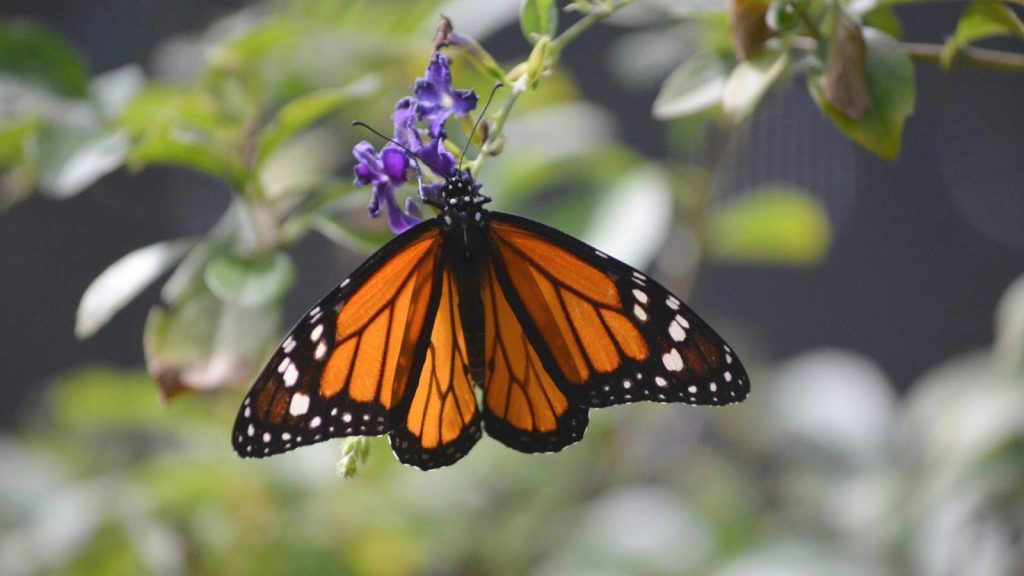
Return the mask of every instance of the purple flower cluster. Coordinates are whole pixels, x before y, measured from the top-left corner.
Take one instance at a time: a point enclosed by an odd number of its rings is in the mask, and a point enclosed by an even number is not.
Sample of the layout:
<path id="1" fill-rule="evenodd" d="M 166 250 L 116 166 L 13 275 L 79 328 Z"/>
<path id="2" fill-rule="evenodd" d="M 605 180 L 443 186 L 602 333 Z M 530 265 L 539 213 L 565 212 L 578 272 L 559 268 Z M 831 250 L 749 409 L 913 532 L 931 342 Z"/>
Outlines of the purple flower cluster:
<path id="1" fill-rule="evenodd" d="M 419 78 L 414 85 L 414 97 L 405 97 L 398 101 L 393 114 L 394 140 L 409 149 L 439 176 L 445 176 L 455 167 L 455 157 L 444 148 L 445 122 L 451 115 L 462 116 L 476 108 L 478 97 L 473 90 L 453 89 L 449 61 L 441 52 L 435 52 L 426 70 L 424 78 Z M 369 207 L 370 217 L 379 217 L 382 207 L 386 208 L 389 226 L 398 234 L 420 221 L 419 207 L 412 198 L 407 199 L 404 211 L 400 208 L 395 196 L 395 190 L 407 182 L 409 168 L 416 168 L 414 161 L 401 147 L 389 142 L 378 153 L 369 142 L 361 141 L 352 150 L 358 162 L 355 168 L 355 185 L 360 186 L 372 184 L 373 194 Z M 441 183 L 422 184 L 420 191 L 422 197 L 435 198 Z M 417 121 L 428 125 L 425 130 L 417 128 Z"/>

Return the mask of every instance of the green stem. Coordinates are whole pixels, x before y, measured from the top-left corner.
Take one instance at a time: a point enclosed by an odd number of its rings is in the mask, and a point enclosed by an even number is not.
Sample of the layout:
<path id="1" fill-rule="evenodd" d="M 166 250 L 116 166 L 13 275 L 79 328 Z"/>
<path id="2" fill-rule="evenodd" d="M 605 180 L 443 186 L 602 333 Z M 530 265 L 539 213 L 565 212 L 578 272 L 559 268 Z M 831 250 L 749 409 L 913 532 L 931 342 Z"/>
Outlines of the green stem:
<path id="1" fill-rule="evenodd" d="M 576 22 L 551 41 L 548 46 L 548 54 L 552 63 L 557 61 L 563 48 L 578 37 L 584 32 L 612 14 L 634 2 L 636 0 L 621 0 L 617 2 L 610 0 L 600 6 L 596 6 L 585 16 Z M 490 133 L 482 148 L 486 150 L 488 146 L 500 145 L 505 125 L 509 115 L 520 94 L 525 91 L 526 67 L 524 62 L 512 69 L 506 76 L 506 80 L 512 87 L 511 94 L 500 109 L 493 117 Z M 481 153 L 474 160 L 469 168 L 475 179 L 489 154 Z"/>
<path id="2" fill-rule="evenodd" d="M 585 31 L 620 9 L 633 3 L 636 0 L 622 0 L 618 2 L 609 2 L 599 7 L 595 6 L 588 14 L 576 22 L 551 41 L 549 48 L 553 61 L 557 59 L 561 51 L 566 45 L 574 40 Z"/>
<path id="3" fill-rule="evenodd" d="M 965 65 L 1002 72 L 1020 74 L 1024 73 L 1024 54 L 996 50 L 971 46 L 966 46 L 959 49 L 954 59 L 955 65 Z M 903 46 L 914 61 L 939 63 L 943 45 L 922 43 L 903 42 Z"/>

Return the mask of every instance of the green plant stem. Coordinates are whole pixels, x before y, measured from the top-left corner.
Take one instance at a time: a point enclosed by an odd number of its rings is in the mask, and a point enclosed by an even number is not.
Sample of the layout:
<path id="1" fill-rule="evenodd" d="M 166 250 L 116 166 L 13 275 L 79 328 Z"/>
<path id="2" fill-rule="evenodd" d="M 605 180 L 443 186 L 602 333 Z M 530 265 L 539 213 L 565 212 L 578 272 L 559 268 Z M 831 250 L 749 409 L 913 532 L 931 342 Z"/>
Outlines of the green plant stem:
<path id="1" fill-rule="evenodd" d="M 1024 74 L 1024 54 L 1003 51 L 970 46 L 966 46 L 959 50 L 954 60 L 954 67 L 965 66 L 993 70 L 1006 73 Z M 917 62 L 939 63 L 944 45 L 924 43 L 903 42 L 902 45 L 911 59 Z M 791 38 L 791 46 L 806 52 L 812 52 L 817 49 L 818 42 L 814 38 L 798 36 Z"/>
<path id="2" fill-rule="evenodd" d="M 959 49 L 954 59 L 954 66 L 967 65 L 973 67 L 1011 73 L 1020 74 L 1024 73 L 1024 54 L 996 50 L 971 46 L 966 46 Z M 922 43 L 903 42 L 903 46 L 914 61 L 938 63 L 943 49 L 942 45 Z"/>
<path id="3" fill-rule="evenodd" d="M 805 27 L 807 32 L 819 45 L 823 39 L 819 29 L 806 10 L 797 3 L 790 4 Z"/>
<path id="4" fill-rule="evenodd" d="M 609 2 L 603 5 L 595 8 L 551 41 L 549 49 L 553 59 L 556 61 L 561 51 L 566 45 L 574 40 L 585 31 L 622 8 L 634 2 L 636 0 L 622 0 L 618 2 Z"/>
<path id="5" fill-rule="evenodd" d="M 621 0 L 617 2 L 609 1 L 595 8 L 551 41 L 548 47 L 548 53 L 551 63 L 557 62 L 562 49 L 584 32 L 622 8 L 631 4 L 636 0 Z M 493 116 L 491 128 L 487 140 L 481 148 L 484 149 L 501 141 L 506 121 L 513 107 L 519 96 L 526 88 L 520 84 L 526 74 L 525 61 L 512 69 L 506 77 L 506 81 L 513 86 L 511 94 L 497 113 Z M 475 178 L 478 174 L 489 154 L 481 153 L 474 159 L 469 169 Z"/>

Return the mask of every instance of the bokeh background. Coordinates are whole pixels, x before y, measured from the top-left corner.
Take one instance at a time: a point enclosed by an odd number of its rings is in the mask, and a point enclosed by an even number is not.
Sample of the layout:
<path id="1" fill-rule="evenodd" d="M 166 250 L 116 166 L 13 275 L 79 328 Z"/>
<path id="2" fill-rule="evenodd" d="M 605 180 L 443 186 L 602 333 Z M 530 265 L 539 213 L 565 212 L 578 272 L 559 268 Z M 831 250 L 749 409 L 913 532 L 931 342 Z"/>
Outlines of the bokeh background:
<path id="1" fill-rule="evenodd" d="M 527 93 L 509 121 L 506 150 L 486 165 L 480 178 L 500 206 L 569 230 L 644 268 L 680 293 L 734 345 L 752 372 L 753 396 L 742 405 L 719 410 L 643 404 L 595 412 L 585 441 L 557 455 L 523 456 L 486 439 L 458 466 L 426 474 L 396 463 L 383 440 L 373 441 L 369 460 L 354 478 L 338 479 L 336 441 L 261 462 L 237 460 L 227 437 L 243 387 L 162 400 L 143 366 L 142 325 L 160 297 L 160 283 L 146 290 L 90 339 L 75 339 L 75 313 L 83 291 L 100 272 L 130 250 L 166 239 L 207 233 L 233 200 L 225 182 L 193 170 L 162 166 L 111 173 L 69 199 L 33 196 L 0 213 L 0 296 L 4 302 L 0 335 L 0 571 L 6 574 L 298 574 L 853 574 L 1024 575 L 1024 283 L 1024 176 L 1024 75 L 963 68 L 948 73 L 927 62 L 915 65 L 917 100 L 898 161 L 881 160 L 844 137 L 821 113 L 798 78 L 778 83 L 747 120 L 727 127 L 712 112 L 693 118 L 657 121 L 650 112 L 664 77 L 698 48 L 713 21 L 659 19 L 633 6 L 579 37 L 538 91 Z M 375 73 L 378 84 L 370 98 L 350 105 L 302 137 L 281 172 L 312 170 L 346 180 L 351 168 L 352 118 L 387 129 L 390 107 L 425 66 L 438 13 L 450 15 L 457 30 L 477 38 L 502 64 L 523 61 L 531 49 L 519 28 L 516 2 L 383 3 L 142 1 L 4 1 L 0 17 L 40 21 L 67 39 L 94 75 L 123 70 L 172 85 L 194 84 L 219 47 L 275 21 L 314 26 L 329 50 L 315 54 L 284 43 L 275 54 L 325 85 Z M 283 322 L 290 322 L 363 259 L 366 252 L 311 233 L 289 249 L 299 278 L 284 300 Z M 718 236 L 772 223 L 808 227 L 802 248 L 735 255 Z M 925 4 L 898 7 L 904 40 L 941 43 L 962 14 L 959 5 Z M 487 92 L 492 82 L 454 55 L 456 86 Z M 810 223 L 756 205 L 765 197 L 797 197 Z M 344 204 L 346 222 L 363 216 L 366 192 Z M 359 4 L 361 22 L 344 13 Z"/>

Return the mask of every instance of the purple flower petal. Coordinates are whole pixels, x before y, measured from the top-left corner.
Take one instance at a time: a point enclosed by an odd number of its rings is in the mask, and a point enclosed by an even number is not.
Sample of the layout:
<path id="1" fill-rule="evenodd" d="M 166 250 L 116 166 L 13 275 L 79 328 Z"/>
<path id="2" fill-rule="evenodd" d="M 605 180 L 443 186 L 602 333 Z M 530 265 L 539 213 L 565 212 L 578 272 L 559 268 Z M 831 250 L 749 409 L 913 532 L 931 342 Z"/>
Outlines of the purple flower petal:
<path id="1" fill-rule="evenodd" d="M 398 148 L 389 145 L 382 150 L 380 154 L 380 158 L 382 166 L 382 172 L 394 185 L 402 185 L 406 180 L 406 174 L 409 161 L 404 151 Z"/>
<path id="2" fill-rule="evenodd" d="M 417 216 L 405 214 L 399 207 L 393 194 L 389 194 L 382 197 L 386 205 L 388 221 L 389 226 L 395 233 L 400 233 L 417 224 L 420 220 Z"/>
<path id="3" fill-rule="evenodd" d="M 396 105 L 394 112 L 392 116 L 394 128 L 394 137 L 396 141 L 409 148 L 412 149 L 420 145 L 419 133 L 415 125 L 416 119 L 416 100 L 411 97 L 403 97 Z"/>
<path id="4" fill-rule="evenodd" d="M 421 120 L 426 120 L 430 122 L 429 132 L 432 137 L 441 137 L 444 133 L 444 123 L 451 114 L 462 116 L 475 108 L 478 98 L 474 90 L 453 90 L 450 69 L 450 64 L 446 56 L 436 51 L 425 72 L 425 77 L 417 80 L 414 86 L 416 98 L 416 115 Z"/>
<path id="5" fill-rule="evenodd" d="M 415 150 L 417 156 L 422 159 L 424 163 L 440 176 L 445 177 L 452 171 L 455 165 L 455 157 L 445 149 L 443 138 L 438 137 Z"/>

